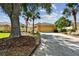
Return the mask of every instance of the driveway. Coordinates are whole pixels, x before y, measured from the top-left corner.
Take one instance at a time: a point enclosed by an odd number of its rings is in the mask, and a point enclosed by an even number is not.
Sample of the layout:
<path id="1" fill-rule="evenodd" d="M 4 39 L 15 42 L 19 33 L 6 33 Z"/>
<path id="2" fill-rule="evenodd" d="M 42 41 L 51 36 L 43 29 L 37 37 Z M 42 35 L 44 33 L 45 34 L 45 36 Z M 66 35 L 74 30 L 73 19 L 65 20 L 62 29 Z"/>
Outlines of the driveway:
<path id="1" fill-rule="evenodd" d="M 79 56 L 79 38 L 77 38 L 70 36 L 65 35 L 56 33 L 41 33 L 41 44 L 40 45 L 33 55 L 34 56 Z"/>

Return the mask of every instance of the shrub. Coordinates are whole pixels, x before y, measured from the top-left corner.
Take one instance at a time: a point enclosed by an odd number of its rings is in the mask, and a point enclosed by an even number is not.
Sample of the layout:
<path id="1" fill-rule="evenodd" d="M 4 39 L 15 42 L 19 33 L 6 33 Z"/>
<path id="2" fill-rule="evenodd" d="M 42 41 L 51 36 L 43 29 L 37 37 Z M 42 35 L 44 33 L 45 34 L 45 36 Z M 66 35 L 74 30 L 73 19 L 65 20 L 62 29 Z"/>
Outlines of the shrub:
<path id="1" fill-rule="evenodd" d="M 0 31 L 0 33 L 3 33 L 3 31 Z"/>
<path id="2" fill-rule="evenodd" d="M 67 30 L 66 29 L 62 29 L 61 32 L 67 32 Z"/>
<path id="3" fill-rule="evenodd" d="M 57 28 L 55 31 L 54 29 L 54 32 L 58 32 Z"/>
<path id="4" fill-rule="evenodd" d="M 9 33 L 11 31 L 0 31 L 0 33 Z"/>

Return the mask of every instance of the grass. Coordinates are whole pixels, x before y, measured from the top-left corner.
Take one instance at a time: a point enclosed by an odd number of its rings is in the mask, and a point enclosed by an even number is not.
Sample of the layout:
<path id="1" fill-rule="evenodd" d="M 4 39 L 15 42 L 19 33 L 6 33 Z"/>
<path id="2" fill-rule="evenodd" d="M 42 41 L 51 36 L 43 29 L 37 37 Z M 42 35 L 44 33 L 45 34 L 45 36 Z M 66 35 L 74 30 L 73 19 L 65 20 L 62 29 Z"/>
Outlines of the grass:
<path id="1" fill-rule="evenodd" d="M 10 33 L 0 33 L 0 38 L 2 38 L 9 37 Z"/>

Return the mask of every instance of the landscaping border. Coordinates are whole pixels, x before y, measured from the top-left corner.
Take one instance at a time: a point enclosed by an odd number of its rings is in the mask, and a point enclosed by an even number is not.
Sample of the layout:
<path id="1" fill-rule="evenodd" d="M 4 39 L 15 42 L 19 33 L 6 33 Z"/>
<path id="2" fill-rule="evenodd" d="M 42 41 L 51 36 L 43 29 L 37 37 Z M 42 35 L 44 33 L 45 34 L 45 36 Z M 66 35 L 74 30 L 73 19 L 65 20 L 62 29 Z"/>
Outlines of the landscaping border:
<path id="1" fill-rule="evenodd" d="M 36 50 L 39 46 L 41 42 L 41 37 L 40 39 L 41 35 L 39 33 L 38 36 L 37 40 L 39 41 L 36 42 L 36 46 L 32 52 L 30 52 L 32 53 L 28 55 L 31 56 L 32 56 Z"/>

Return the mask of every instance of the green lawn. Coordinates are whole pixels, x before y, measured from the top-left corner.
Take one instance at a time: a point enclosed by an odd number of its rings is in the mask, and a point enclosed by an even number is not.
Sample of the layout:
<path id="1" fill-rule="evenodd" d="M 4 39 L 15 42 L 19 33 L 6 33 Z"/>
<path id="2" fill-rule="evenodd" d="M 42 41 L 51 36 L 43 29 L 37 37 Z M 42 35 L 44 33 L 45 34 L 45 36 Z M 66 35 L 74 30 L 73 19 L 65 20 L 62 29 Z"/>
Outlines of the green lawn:
<path id="1" fill-rule="evenodd" d="M 9 37 L 10 33 L 0 33 L 0 38 L 2 38 Z"/>

